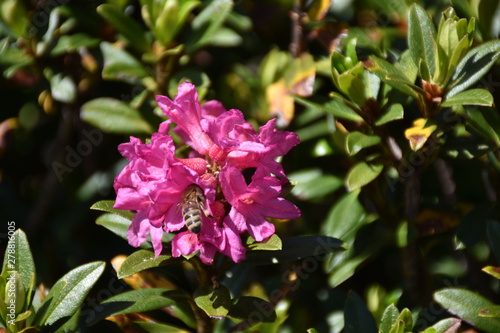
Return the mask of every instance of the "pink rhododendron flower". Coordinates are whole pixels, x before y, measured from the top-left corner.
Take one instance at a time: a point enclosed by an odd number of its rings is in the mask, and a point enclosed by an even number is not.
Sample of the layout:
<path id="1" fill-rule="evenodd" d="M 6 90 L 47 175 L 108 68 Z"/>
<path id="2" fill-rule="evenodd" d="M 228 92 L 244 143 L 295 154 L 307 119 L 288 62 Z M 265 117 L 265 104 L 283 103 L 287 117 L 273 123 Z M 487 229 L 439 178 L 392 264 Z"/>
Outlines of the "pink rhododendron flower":
<path id="1" fill-rule="evenodd" d="M 162 237 L 164 232 L 179 232 L 172 240 L 171 249 L 174 257 L 198 252 L 203 263 L 212 264 L 217 252 L 224 253 L 236 263 L 244 259 L 246 250 L 240 235 L 246 232 L 257 241 L 265 240 L 275 232 L 274 226 L 267 218 L 292 219 L 300 217 L 300 211 L 294 204 L 280 197 L 282 187 L 288 180 L 281 165 L 275 159 L 285 154 L 300 141 L 295 133 L 276 130 L 274 118 L 257 131 L 245 120 L 242 112 L 234 109 L 227 111 L 219 101 L 209 101 L 201 106 L 194 86 L 187 82 L 180 85 L 174 101 L 162 95 L 156 97 L 158 104 L 169 119 L 160 125 L 159 132 L 153 134 L 149 144 L 131 136 L 129 143 L 121 144 L 118 149 L 130 162 L 115 179 L 114 187 L 117 194 L 115 208 L 131 210 L 137 212 L 127 233 L 129 243 L 137 248 L 150 236 L 156 257 L 163 250 Z M 189 205 L 200 209 L 201 229 L 187 229 L 182 212 L 183 192 L 192 184 L 198 185 L 201 190 L 196 195 L 196 200 L 190 198 Z M 167 134 L 173 121 L 178 126 L 173 130 L 194 150 L 187 159 L 175 157 L 175 148 L 172 138 Z M 253 167 L 255 171 L 249 184 L 245 182 L 242 171 Z"/>

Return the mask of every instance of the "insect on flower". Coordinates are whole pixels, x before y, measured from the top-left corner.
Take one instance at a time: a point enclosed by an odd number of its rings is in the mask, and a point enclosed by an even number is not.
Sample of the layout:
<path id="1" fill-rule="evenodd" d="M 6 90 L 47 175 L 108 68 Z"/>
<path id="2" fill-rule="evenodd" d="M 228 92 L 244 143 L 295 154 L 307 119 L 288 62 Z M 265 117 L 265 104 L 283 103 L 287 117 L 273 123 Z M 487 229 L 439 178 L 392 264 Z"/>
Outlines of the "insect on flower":
<path id="1" fill-rule="evenodd" d="M 201 210 L 208 217 L 212 217 L 209 212 L 205 209 L 204 205 L 205 197 L 202 189 L 196 184 L 190 184 L 184 191 L 182 195 L 182 215 L 185 223 L 189 231 L 194 232 L 192 233 L 197 234 L 201 231 L 202 223 L 202 219 Z"/>

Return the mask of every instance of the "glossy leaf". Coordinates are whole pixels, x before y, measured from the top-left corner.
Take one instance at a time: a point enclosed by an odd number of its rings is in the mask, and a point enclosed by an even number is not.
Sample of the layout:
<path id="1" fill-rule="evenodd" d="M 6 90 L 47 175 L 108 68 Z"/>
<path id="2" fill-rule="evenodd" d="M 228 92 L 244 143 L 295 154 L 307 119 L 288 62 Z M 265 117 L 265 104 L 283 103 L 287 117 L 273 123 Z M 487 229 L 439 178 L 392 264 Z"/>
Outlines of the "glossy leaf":
<path id="1" fill-rule="evenodd" d="M 150 50 L 150 42 L 149 42 L 145 31 L 137 22 L 137 21 L 125 15 L 121 9 L 109 4 L 103 4 L 97 7 L 97 13 L 105 19 L 127 40 L 128 44 L 138 52 L 145 53 Z"/>
<path id="2" fill-rule="evenodd" d="M 374 319 L 361 298 L 361 297 L 354 292 L 350 292 L 345 303 L 344 314 L 345 329 L 344 330 L 345 333 L 374 333 L 378 332 Z"/>
<path id="3" fill-rule="evenodd" d="M 329 174 L 323 174 L 321 170 L 317 169 L 305 169 L 288 175 L 289 178 L 297 182 L 291 192 L 292 194 L 301 200 L 305 201 L 309 200 L 320 199 L 335 191 L 343 186 L 343 180 L 339 177 Z"/>
<path id="4" fill-rule="evenodd" d="M 104 262 L 93 262 L 78 267 L 72 270 L 57 281 L 45 299 L 43 304 L 47 304 L 47 310 L 44 314 L 43 318 L 39 324 L 50 325 L 63 318 L 70 317 L 78 310 L 92 287 L 97 281 L 106 267 Z"/>
<path id="5" fill-rule="evenodd" d="M 130 221 L 132 221 L 134 215 L 135 214 L 130 211 L 117 209 L 113 208 L 115 201 L 113 200 L 102 200 L 93 204 L 89 209 L 106 212 L 114 214 L 121 216 Z"/>
<path id="6" fill-rule="evenodd" d="M 421 75 L 424 80 L 429 81 L 434 72 L 436 67 L 435 62 L 435 53 L 437 49 L 435 38 L 436 33 L 435 28 L 427 12 L 423 8 L 416 4 L 414 4 L 409 8 L 408 25 L 408 47 L 415 64 L 420 64 L 425 68 Z M 427 72 L 427 76 L 423 74 Z"/>
<path id="7" fill-rule="evenodd" d="M 134 290 L 126 291 L 108 298 L 99 304 L 100 310 L 96 315 L 93 322 L 99 321 L 111 315 L 151 311 L 164 308 L 170 306 L 175 305 L 176 303 L 188 301 L 190 297 L 186 292 L 179 290 L 174 290 L 163 288 L 145 288 Z"/>
<path id="8" fill-rule="evenodd" d="M 109 230 L 123 239 L 127 240 L 127 232 L 129 227 L 131 223 L 131 219 L 123 218 L 125 217 L 115 214 L 111 213 L 107 213 L 100 216 L 96 219 L 96 224 L 104 227 Z"/>
<path id="9" fill-rule="evenodd" d="M 446 98 L 449 98 L 468 88 L 480 80 L 489 70 L 496 60 L 500 55 L 500 41 L 498 40 L 486 42 L 470 50 L 458 64 L 449 84 L 449 89 Z"/>
<path id="10" fill-rule="evenodd" d="M 392 104 L 388 107 L 386 108 L 382 114 L 375 122 L 375 126 L 380 126 L 389 122 L 402 119 L 404 118 L 404 109 L 402 105 L 398 103 L 394 104 Z"/>
<path id="11" fill-rule="evenodd" d="M 275 234 L 274 234 L 266 240 L 261 242 L 256 242 L 252 238 L 252 242 L 248 245 L 248 249 L 253 251 L 258 250 L 267 250 L 272 251 L 281 250 L 282 248 L 282 242 L 280 238 L 280 237 Z"/>
<path id="12" fill-rule="evenodd" d="M 449 107 L 465 105 L 473 105 L 488 106 L 492 106 L 494 102 L 493 97 L 490 92 L 484 89 L 471 89 L 469 90 L 463 91 L 447 99 L 443 102 L 441 104 L 442 107 Z"/>
<path id="13" fill-rule="evenodd" d="M 194 293 L 193 297 L 197 306 L 204 310 L 207 315 L 213 318 L 217 318 L 221 319 L 227 315 L 231 304 L 231 299 L 229 291 L 225 286 L 220 285 L 214 288 L 210 286 L 206 286 L 197 288 Z"/>
<path id="14" fill-rule="evenodd" d="M 162 254 L 155 258 L 154 250 L 145 249 L 141 249 L 131 254 L 127 258 L 122 264 L 118 272 L 118 278 L 126 277 L 138 272 L 151 268 L 158 267 L 166 264 L 172 257 L 171 255 L 167 254 Z"/>
<path id="15" fill-rule="evenodd" d="M 408 79 L 403 70 L 386 61 L 382 59 L 371 56 L 370 59 L 373 65 L 370 67 L 368 69 L 380 78 L 384 82 L 407 95 L 412 97 L 418 99 L 420 95 L 424 95 L 425 93 L 421 88 L 416 86 L 413 82 Z"/>
<path id="16" fill-rule="evenodd" d="M 378 177 L 382 171 L 384 167 L 382 164 L 375 163 L 359 162 L 350 169 L 347 175 L 345 184 L 348 191 L 353 191 L 358 189 L 368 184 Z"/>
<path id="17" fill-rule="evenodd" d="M 382 333 L 390 333 L 392 327 L 397 323 L 397 319 L 399 315 L 399 312 L 397 308 L 392 304 L 385 309 L 385 310 L 382 316 L 379 326 L 379 332 Z"/>
<path id="18" fill-rule="evenodd" d="M 357 122 L 363 121 L 362 117 L 360 116 L 351 108 L 342 103 L 342 100 L 334 99 L 323 104 L 316 103 L 300 97 L 294 95 L 294 99 L 301 105 L 315 109 L 318 109 L 332 114 L 336 117 L 352 121 Z"/>
<path id="19" fill-rule="evenodd" d="M 381 140 L 379 136 L 371 135 L 367 135 L 363 133 L 357 131 L 353 131 L 348 134 L 346 142 L 346 149 L 348 154 L 352 156 L 356 154 L 361 150 L 365 148 L 373 146 L 379 144 Z"/>
<path id="20" fill-rule="evenodd" d="M 120 134 L 149 134 L 153 132 L 153 129 L 149 123 L 143 119 L 141 115 L 137 110 L 133 109 L 123 102 L 112 98 L 105 97 L 94 99 L 82 105 L 81 114 L 81 119 L 97 128 L 109 133 Z"/>
<path id="21" fill-rule="evenodd" d="M 7 241 L 8 243 L 4 256 L 2 276 L 7 279 L 7 271 L 14 271 L 19 274 L 23 285 L 26 292 L 30 288 L 31 282 L 35 275 L 35 266 L 29 243 L 26 235 L 22 229 L 18 229 L 13 233 L 8 235 Z M 8 221 L 6 225 L 10 225 Z"/>
<path id="22" fill-rule="evenodd" d="M 335 238 L 318 235 L 316 236 L 302 236 L 287 238 L 282 240 L 282 250 L 274 251 L 253 251 L 247 252 L 247 256 L 246 261 L 251 263 L 260 265 L 267 264 L 275 264 L 299 259 L 312 256 L 320 256 L 329 253 L 347 250 L 348 246 L 342 241 Z"/>
<path id="23" fill-rule="evenodd" d="M 132 84 L 140 84 L 142 79 L 149 75 L 148 73 L 140 61 L 135 58 L 124 50 L 118 48 L 107 42 L 101 42 L 100 48 L 104 58 L 104 67 L 102 73 L 103 78 L 107 80 L 112 80 L 123 81 Z"/>
<path id="24" fill-rule="evenodd" d="M 482 296 L 469 290 L 457 288 L 449 288 L 438 291 L 434 295 L 434 300 L 451 313 L 457 316 L 471 324 L 475 327 L 489 333 L 500 332 L 500 318 L 485 318 L 479 316 L 479 312 L 486 307 L 493 305 L 491 302 Z"/>
<path id="25" fill-rule="evenodd" d="M 277 317 L 274 308 L 272 304 L 260 298 L 249 296 L 243 296 L 233 300 L 227 316 L 238 319 L 248 320 L 252 322 L 264 322 L 271 323 L 275 321 Z"/>

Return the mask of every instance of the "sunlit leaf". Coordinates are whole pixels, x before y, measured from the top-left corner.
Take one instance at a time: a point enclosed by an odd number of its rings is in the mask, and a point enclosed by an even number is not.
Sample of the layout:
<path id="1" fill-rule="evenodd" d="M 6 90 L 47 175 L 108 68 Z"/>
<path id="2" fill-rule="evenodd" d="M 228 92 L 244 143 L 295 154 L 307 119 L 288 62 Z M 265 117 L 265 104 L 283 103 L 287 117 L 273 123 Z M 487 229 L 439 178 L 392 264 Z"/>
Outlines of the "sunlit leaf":
<path id="1" fill-rule="evenodd" d="M 22 229 L 17 229 L 14 233 L 9 233 L 7 238 L 9 246 L 6 249 L 4 256 L 2 276 L 6 279 L 9 271 L 14 271 L 19 274 L 23 285 L 26 292 L 30 288 L 31 280 L 36 274 L 34 262 L 29 243 L 26 235 Z M 14 224 L 10 222 L 5 223 L 11 228 Z"/>
<path id="2" fill-rule="evenodd" d="M 484 308 L 479 312 L 479 316 L 482 317 L 495 318 L 499 318 L 500 316 L 500 305 L 492 305 Z"/>
<path id="3" fill-rule="evenodd" d="M 380 126 L 389 122 L 396 120 L 403 119 L 404 115 L 404 109 L 402 105 L 398 103 L 394 104 L 392 104 L 388 107 L 386 108 L 382 114 L 375 122 L 375 126 Z"/>
<path id="4" fill-rule="evenodd" d="M 82 105 L 81 114 L 82 119 L 93 126 L 106 132 L 118 134 L 149 134 L 153 132 L 152 126 L 142 118 L 141 114 L 136 110 L 131 108 L 128 104 L 116 99 L 105 97 L 104 97 L 91 100 Z"/>
<path id="5" fill-rule="evenodd" d="M 105 262 L 93 262 L 78 267 L 72 270 L 57 281 L 45 299 L 44 304 L 48 305 L 47 309 L 40 323 L 46 325 L 50 325 L 63 318 L 70 317 L 80 308 L 82 303 L 92 287 L 97 281 L 104 270 L 105 266 Z"/>
<path id="6" fill-rule="evenodd" d="M 490 266 L 485 266 L 487 267 L 483 267 L 482 271 L 500 280 L 500 267 Z"/>
<path id="7" fill-rule="evenodd" d="M 396 324 L 399 313 L 398 309 L 392 304 L 391 303 L 385 310 L 382 316 L 379 326 L 379 332 L 382 333 L 390 333 L 392 327 Z"/>
<path id="8" fill-rule="evenodd" d="M 460 319 L 456 318 L 448 318 L 440 321 L 432 326 L 434 328 L 436 333 L 452 333 L 457 332 L 460 327 L 462 322 Z"/>
<path id="9" fill-rule="evenodd" d="M 432 120 L 428 120 L 423 118 L 419 118 L 413 122 L 413 126 L 405 130 L 405 137 L 409 140 L 410 147 L 413 151 L 417 151 L 421 149 L 427 141 L 433 132 L 436 130 L 437 126 Z"/>
<path id="10" fill-rule="evenodd" d="M 434 300 L 448 311 L 471 324 L 475 327 L 481 330 L 492 333 L 496 332 L 500 332 L 500 318 L 488 318 L 480 317 L 479 314 L 481 310 L 494 304 L 482 296 L 469 290 L 458 288 L 449 288 L 438 291 L 434 295 Z"/>
<path id="11" fill-rule="evenodd" d="M 489 70 L 496 60 L 500 55 L 500 40 L 495 40 L 486 42 L 470 50 L 458 64 L 449 84 L 449 90 L 446 98 L 449 98 L 468 88 L 469 87 L 480 80 Z"/>
<path id="12" fill-rule="evenodd" d="M 104 59 L 104 67 L 102 73 L 103 78 L 107 80 L 113 80 L 122 81 L 133 84 L 140 84 L 142 79 L 149 75 L 143 64 L 126 51 L 118 48 L 107 42 L 101 42 L 100 46 Z"/>
<path id="13" fill-rule="evenodd" d="M 349 155 L 355 155 L 361 150 L 365 148 L 373 146 L 379 144 L 381 140 L 379 136 L 371 135 L 367 135 L 363 133 L 357 131 L 353 131 L 348 134 L 346 142 L 346 149 Z"/>
<path id="14" fill-rule="evenodd" d="M 271 251 L 276 250 L 281 250 L 282 248 L 282 242 L 280 238 L 280 237 L 275 234 L 274 234 L 266 240 L 261 242 L 257 242 L 253 241 L 252 243 L 248 245 L 248 249 L 253 251 L 258 250 L 267 250 Z"/>
<path id="15" fill-rule="evenodd" d="M 118 278 L 122 278 L 147 269 L 164 265 L 173 257 L 167 254 L 162 254 L 155 258 L 154 250 L 141 249 L 131 254 L 127 258 L 122 264 L 118 272 Z"/>
<path id="16" fill-rule="evenodd" d="M 194 293 L 193 297 L 197 306 L 201 308 L 207 315 L 213 318 L 217 318 L 221 319 L 227 315 L 231 304 L 231 299 L 229 291 L 225 286 L 219 285 L 218 287 L 204 286 L 197 288 Z"/>
<path id="17" fill-rule="evenodd" d="M 362 162 L 359 162 L 352 167 L 349 171 L 346 178 L 345 184 L 348 191 L 353 191 L 358 189 L 368 184 L 378 177 L 384 168 L 383 164 Z"/>
<path id="18" fill-rule="evenodd" d="M 466 105 L 471 105 L 492 106 L 494 102 L 493 97 L 489 91 L 484 89 L 470 89 L 456 94 L 442 102 L 441 105 L 443 107 L 448 107 Z"/>
<path id="19" fill-rule="evenodd" d="M 76 52 L 79 48 L 83 47 L 88 48 L 92 48 L 98 46 L 100 39 L 92 37 L 84 33 L 77 33 L 72 35 L 64 35 L 59 38 L 55 47 L 51 51 L 51 55 L 58 55 L 62 54 L 66 52 Z"/>
<path id="20" fill-rule="evenodd" d="M 323 174 L 320 169 L 306 169 L 288 174 L 289 179 L 292 179 L 297 182 L 291 192 L 293 195 L 302 200 L 311 200 L 324 198 L 324 197 L 342 187 L 343 183 L 343 179 L 329 174 Z"/>
<path id="21" fill-rule="evenodd" d="M 421 74 L 423 79 L 430 82 L 430 75 L 433 75 L 436 67 L 435 62 L 436 43 L 435 38 L 436 33 L 434 25 L 427 12 L 423 8 L 416 4 L 414 4 L 409 8 L 408 25 L 408 47 L 414 61 L 418 66 L 419 62 L 425 69 Z M 427 71 L 427 75 L 423 74 Z"/>

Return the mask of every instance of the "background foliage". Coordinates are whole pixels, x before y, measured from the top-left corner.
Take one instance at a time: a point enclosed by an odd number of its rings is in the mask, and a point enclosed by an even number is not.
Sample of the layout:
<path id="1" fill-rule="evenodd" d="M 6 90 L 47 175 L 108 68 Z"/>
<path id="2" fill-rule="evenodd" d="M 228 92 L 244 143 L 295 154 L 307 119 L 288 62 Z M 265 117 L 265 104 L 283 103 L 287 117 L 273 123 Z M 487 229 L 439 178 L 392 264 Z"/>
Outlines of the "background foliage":
<path id="1" fill-rule="evenodd" d="M 341 332 L 452 332 L 469 327 L 483 332 L 498 332 L 500 324 L 498 268 L 500 259 L 499 178 L 500 117 L 497 108 L 500 84 L 499 0 L 443 1 L 290 1 L 172 0 L 154 1 L 1 0 L 0 87 L 3 103 L 0 130 L 1 181 L 0 186 L 2 220 L 16 222 L 18 258 L 16 285 L 24 287 L 15 298 L 25 300 L 16 310 L 18 325 L 11 331 L 147 331 L 242 331 L 248 323 L 259 332 Z M 130 221 L 130 213 L 112 211 L 108 200 L 114 199 L 112 181 L 125 164 L 115 147 L 131 135 L 148 138 L 164 119 L 153 101 L 156 93 L 173 97 L 180 82 L 193 81 L 202 100 L 219 99 L 228 108 L 242 109 L 248 121 L 257 126 L 276 116 L 280 127 L 297 132 L 302 143 L 283 159 L 284 168 L 296 185 L 286 198 L 294 201 L 304 213 L 299 221 L 274 221 L 280 238 L 249 252 L 249 260 L 229 268 L 215 265 L 222 288 L 200 289 L 189 261 L 165 264 L 170 258 L 152 259 L 149 249 L 136 250 L 120 237 Z M 332 244 L 327 236 L 338 238 L 350 246 L 347 250 L 325 255 L 315 251 L 320 244 L 326 253 L 343 249 L 341 242 Z M 0 284 L 9 290 L 6 260 Z M 0 290 L 0 298 L 8 305 L 9 295 Z M 7 246 L 7 232 L 3 233 L 2 248 Z M 280 257 L 279 264 L 272 264 L 272 256 Z M 226 319 L 212 321 L 206 314 Z M 6 313 L 0 313 L 5 327 Z"/>

